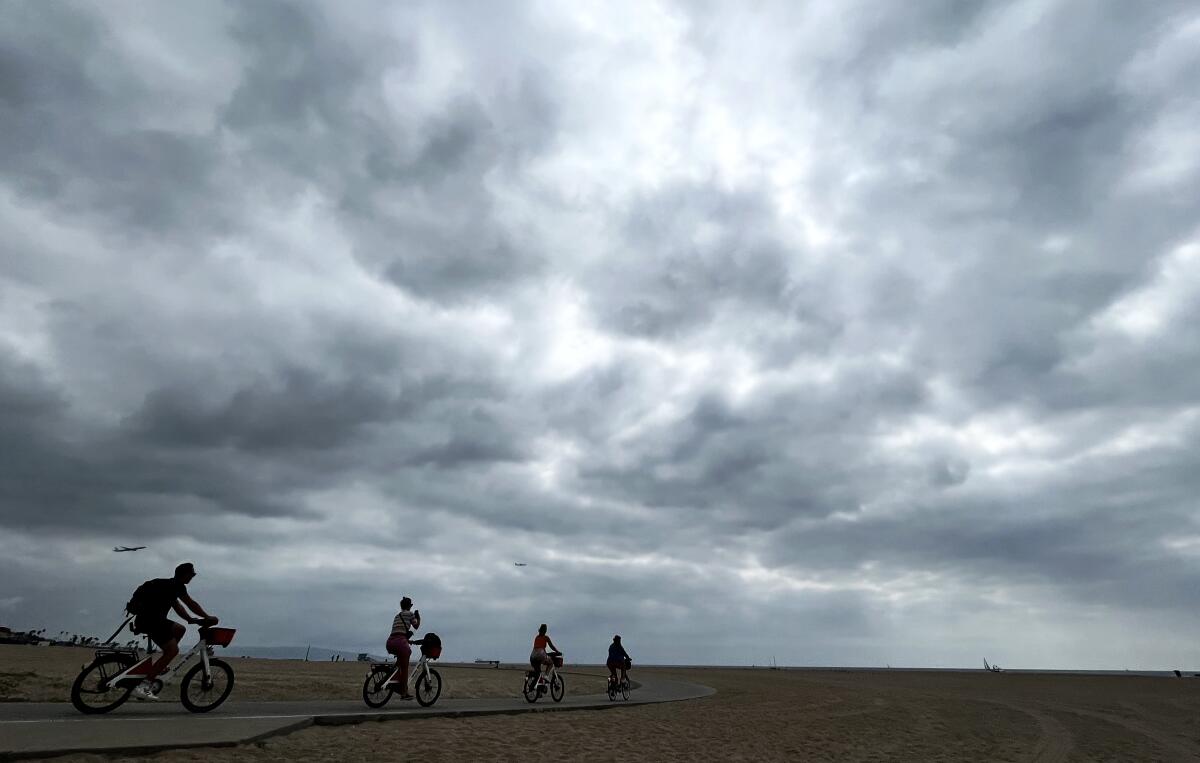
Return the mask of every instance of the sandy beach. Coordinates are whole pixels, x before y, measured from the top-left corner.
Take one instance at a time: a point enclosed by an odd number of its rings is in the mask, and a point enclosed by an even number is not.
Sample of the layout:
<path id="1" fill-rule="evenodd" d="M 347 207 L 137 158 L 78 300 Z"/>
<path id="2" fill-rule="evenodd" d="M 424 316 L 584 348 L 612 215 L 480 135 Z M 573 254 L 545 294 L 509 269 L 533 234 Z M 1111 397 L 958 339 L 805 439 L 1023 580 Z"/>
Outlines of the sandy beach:
<path id="1" fill-rule="evenodd" d="M 368 665 L 357 662 L 305 662 L 301 660 L 272 660 L 222 657 L 233 666 L 236 676 L 235 692 L 238 699 L 252 701 L 283 700 L 361 700 L 361 686 Z M 91 660 L 94 650 L 85 648 L 14 646 L 0 646 L 0 701 L 69 701 L 70 686 L 83 664 Z M 448 698 L 517 696 L 522 679 L 512 671 L 438 664 L 437 668 L 444 678 L 443 696 Z M 597 677 L 592 691 L 603 691 L 603 679 Z"/>
<path id="2" fill-rule="evenodd" d="M 610 710 L 365 724 L 346 727 L 316 727 L 250 746 L 159 753 L 148 758 L 161 761 L 332 760 L 376 757 L 380 750 L 397 750 L 422 761 L 485 760 L 610 760 L 634 756 L 650 760 L 794 760 L 1011 761 L 1200 760 L 1200 680 L 1121 676 L 1086 676 L 885 671 L 859 672 L 745 669 L 640 669 L 635 675 L 677 678 L 713 686 L 719 693 L 703 700 Z M 327 699 L 355 697 L 363 666 L 349 663 L 237 660 L 239 699 L 271 699 L 300 696 Z M 87 650 L 0 648 L 0 674 L 5 698 L 52 699 L 65 693 L 64 682 Z M 507 696 L 519 681 L 519 671 L 442 666 L 448 689 L 456 696 Z M 581 692 L 602 686 L 594 667 L 577 670 L 572 688 Z M 110 760 L 104 756 L 72 756 L 63 760 Z"/>

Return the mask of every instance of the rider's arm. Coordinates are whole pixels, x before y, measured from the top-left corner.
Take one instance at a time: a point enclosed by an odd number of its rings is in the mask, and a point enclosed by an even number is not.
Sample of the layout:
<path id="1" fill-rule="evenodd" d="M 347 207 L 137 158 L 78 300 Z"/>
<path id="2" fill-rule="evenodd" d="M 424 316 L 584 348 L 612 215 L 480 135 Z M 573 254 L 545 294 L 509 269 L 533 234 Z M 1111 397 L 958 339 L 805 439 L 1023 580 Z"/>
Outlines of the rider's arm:
<path id="1" fill-rule="evenodd" d="M 547 642 L 552 651 L 558 652 L 561 651 L 556 646 L 547 634 Z"/>
<path id="2" fill-rule="evenodd" d="M 177 599 L 176 601 L 172 603 L 172 607 L 176 613 L 182 617 L 187 623 L 195 623 L 198 619 L 194 617 L 188 612 L 187 612 Z"/>
<path id="3" fill-rule="evenodd" d="M 187 607 L 197 614 L 202 618 L 209 619 L 211 617 L 196 601 L 186 594 L 180 597 Z M 186 618 L 190 620 L 186 614 L 179 606 L 178 600 L 175 604 L 176 610 L 178 612 Z"/>
<path id="4" fill-rule="evenodd" d="M 412 625 L 414 630 L 419 629 L 421 621 L 419 610 L 414 610 L 414 616 Z"/>

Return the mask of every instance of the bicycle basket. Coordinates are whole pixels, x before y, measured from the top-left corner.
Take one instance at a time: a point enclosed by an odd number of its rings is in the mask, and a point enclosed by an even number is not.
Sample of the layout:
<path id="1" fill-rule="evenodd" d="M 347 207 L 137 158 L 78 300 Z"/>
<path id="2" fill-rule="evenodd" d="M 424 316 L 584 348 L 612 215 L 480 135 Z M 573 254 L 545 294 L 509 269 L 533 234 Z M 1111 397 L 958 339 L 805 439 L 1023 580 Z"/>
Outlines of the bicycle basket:
<path id="1" fill-rule="evenodd" d="M 442 651 L 442 643 L 440 637 L 435 633 L 430 632 L 425 634 L 422 639 L 421 648 L 421 653 L 431 659 L 436 659 L 440 658 Z"/>
<path id="2" fill-rule="evenodd" d="M 202 628 L 200 631 L 200 637 L 206 641 L 209 645 L 225 647 L 229 646 L 233 639 L 237 629 L 217 627 L 211 628 Z"/>
<path id="3" fill-rule="evenodd" d="M 552 656 L 554 666 L 557 668 L 562 668 L 564 663 L 562 654 L 558 654 Z"/>

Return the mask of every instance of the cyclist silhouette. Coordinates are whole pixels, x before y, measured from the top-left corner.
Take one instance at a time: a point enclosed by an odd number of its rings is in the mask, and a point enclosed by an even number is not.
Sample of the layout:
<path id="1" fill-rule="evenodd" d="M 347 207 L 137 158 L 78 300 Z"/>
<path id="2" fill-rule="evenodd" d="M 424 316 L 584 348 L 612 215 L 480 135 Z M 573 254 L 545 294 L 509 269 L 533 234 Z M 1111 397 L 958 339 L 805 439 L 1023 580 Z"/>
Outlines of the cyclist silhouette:
<path id="1" fill-rule="evenodd" d="M 632 661 L 622 644 L 620 635 L 614 635 L 613 640 L 609 647 L 608 656 L 606 665 L 610 672 L 610 680 L 614 682 L 618 682 L 617 670 L 621 671 L 621 681 L 628 681 L 628 670 Z"/>
<path id="2" fill-rule="evenodd" d="M 172 578 L 153 579 L 142 584 L 134 593 L 127 608 L 135 617 L 133 624 L 134 632 L 146 635 L 162 649 L 162 657 L 154 663 L 144 680 L 133 692 L 134 699 L 157 701 L 159 698 L 153 689 L 153 683 L 157 676 L 167 669 L 179 652 L 179 640 L 186 634 L 186 626 L 169 619 L 167 615 L 172 609 L 189 623 L 212 625 L 219 620 L 209 614 L 189 595 L 186 586 L 197 576 L 194 567 L 190 562 L 177 565 Z M 185 606 L 200 617 L 194 617 L 186 610 Z"/>

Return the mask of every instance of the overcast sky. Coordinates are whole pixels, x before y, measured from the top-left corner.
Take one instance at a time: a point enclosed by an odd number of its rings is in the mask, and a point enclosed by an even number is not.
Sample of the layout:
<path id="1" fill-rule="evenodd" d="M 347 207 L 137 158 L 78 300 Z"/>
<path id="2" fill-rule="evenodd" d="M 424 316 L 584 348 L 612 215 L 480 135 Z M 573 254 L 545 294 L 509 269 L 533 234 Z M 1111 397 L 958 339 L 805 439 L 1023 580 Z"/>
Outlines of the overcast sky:
<path id="1" fill-rule="evenodd" d="M 967 666 L 1200 668 L 1200 84 L 1200 11 L 1194 3 L 994 2 L 568 3 L 0 2 L 0 623 L 107 634 L 134 586 L 189 559 L 198 567 L 193 596 L 239 630 L 239 644 L 307 644 L 380 651 L 401 594 L 411 595 L 452 659 L 523 658 L 541 621 L 571 660 L 600 662 L 615 631 L 640 662 Z"/>

